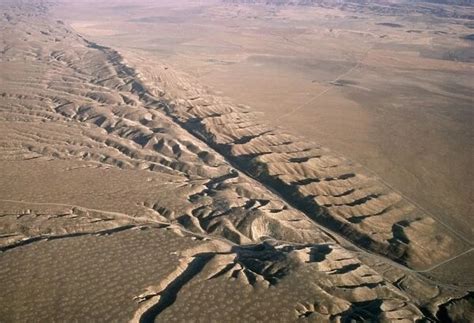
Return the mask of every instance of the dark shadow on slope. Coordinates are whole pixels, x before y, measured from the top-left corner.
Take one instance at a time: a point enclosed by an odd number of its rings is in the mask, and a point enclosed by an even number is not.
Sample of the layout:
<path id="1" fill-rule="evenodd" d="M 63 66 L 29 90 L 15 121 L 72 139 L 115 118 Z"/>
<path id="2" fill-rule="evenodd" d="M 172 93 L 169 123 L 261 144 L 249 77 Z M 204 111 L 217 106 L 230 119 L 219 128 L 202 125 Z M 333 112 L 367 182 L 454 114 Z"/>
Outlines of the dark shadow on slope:
<path id="1" fill-rule="evenodd" d="M 141 323 L 149 323 L 154 322 L 156 317 L 176 301 L 177 295 L 182 288 L 187 283 L 198 274 L 199 274 L 204 267 L 207 263 L 213 256 L 213 254 L 201 254 L 196 256 L 184 271 L 173 281 L 169 284 L 161 294 L 159 302 L 146 311 L 141 317 L 139 321 Z"/>
<path id="2" fill-rule="evenodd" d="M 341 322 L 376 322 L 380 322 L 381 318 L 380 318 L 382 301 L 381 299 L 375 299 L 375 300 L 359 302 L 355 302 L 351 304 L 350 308 L 341 314 Z"/>

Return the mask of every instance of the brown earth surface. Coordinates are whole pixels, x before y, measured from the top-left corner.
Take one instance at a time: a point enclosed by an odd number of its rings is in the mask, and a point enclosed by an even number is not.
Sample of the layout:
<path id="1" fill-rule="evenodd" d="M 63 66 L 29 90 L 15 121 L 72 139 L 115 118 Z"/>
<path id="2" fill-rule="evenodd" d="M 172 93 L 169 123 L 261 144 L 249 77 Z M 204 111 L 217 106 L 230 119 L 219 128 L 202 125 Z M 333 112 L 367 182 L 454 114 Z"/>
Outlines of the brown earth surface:
<path id="1" fill-rule="evenodd" d="M 117 27 L 139 26 L 135 33 L 144 43 L 153 32 L 141 33 L 140 24 L 175 24 L 201 32 L 192 19 L 211 19 L 202 27 L 213 34 L 218 23 L 234 13 L 232 4 L 203 5 L 197 2 L 159 2 L 160 18 L 135 22 L 152 3 L 103 2 L 94 13 L 88 2 L 6 1 L 0 3 L 0 224 L 0 322 L 35 321 L 229 321 L 289 321 L 306 319 L 313 321 L 404 321 L 472 318 L 472 230 L 470 217 L 432 212 L 414 195 L 414 203 L 405 191 L 367 170 L 368 164 L 363 166 L 313 142 L 329 143 L 309 133 L 294 131 L 307 123 L 308 119 L 293 128 L 290 113 L 303 115 L 304 106 L 289 98 L 286 113 L 267 110 L 255 103 L 256 110 L 233 102 L 265 101 L 261 96 L 271 85 L 258 81 L 260 88 L 247 83 L 256 96 L 248 100 L 224 91 L 231 82 L 222 79 L 222 89 L 189 72 L 198 60 L 208 55 L 206 47 L 199 57 L 196 43 L 187 63 L 179 61 L 180 46 L 167 42 L 178 34 L 162 30 L 160 35 L 166 38 L 156 42 L 177 52 L 164 56 L 129 42 L 129 30 L 115 47 Z M 361 107 L 353 98 L 370 87 L 345 77 L 365 65 L 358 58 L 355 65 L 337 49 L 347 36 L 343 31 L 341 39 L 320 48 L 333 60 L 340 54 L 341 64 L 323 63 L 312 84 L 320 93 L 306 98 L 314 102 L 322 95 L 334 94 L 333 101 Z M 252 38 L 272 20 L 261 11 L 305 21 L 305 13 L 294 7 L 282 9 L 237 5 L 245 14 L 254 13 L 259 30 L 250 24 L 246 42 L 253 42 L 260 54 L 247 56 L 246 61 L 253 61 L 250 75 L 265 74 L 256 67 L 271 61 L 294 75 L 294 67 L 279 62 L 282 57 L 266 50 L 285 51 L 285 45 L 266 34 L 275 32 L 270 28 L 261 35 L 263 44 Z M 472 74 L 470 62 L 455 63 L 433 59 L 433 66 L 466 79 Z M 364 59 L 375 54 L 373 68 L 388 69 L 384 50 L 393 55 L 392 47 L 366 53 Z M 473 101 L 468 89 L 444 91 L 463 102 Z M 291 77 L 275 86 L 285 88 L 290 98 L 298 87 Z M 221 61 L 203 64 L 219 84 L 219 73 L 212 75 L 215 65 L 228 66 Z M 371 117 L 355 113 L 362 122 L 352 122 L 365 131 Z M 310 12 L 346 12 L 340 8 L 309 7 Z M 193 34 L 183 29 L 182 36 L 192 43 Z M 374 28 L 402 28 L 387 22 Z M 368 44 L 354 42 L 362 52 Z M 88 16 L 90 25 L 77 22 Z M 85 30 L 102 31 L 93 37 Z M 468 174 L 462 183 L 469 191 Z M 221 59 L 230 53 L 224 45 Z M 128 12 L 131 25 L 122 21 Z M 99 15 L 106 25 L 96 25 Z M 221 97 L 216 88 L 232 98 Z M 226 38 L 227 26 L 219 37 Z M 426 196 L 436 200 L 434 191 Z M 346 88 L 354 97 L 346 97 Z M 354 131 L 348 126 L 346 136 Z"/>
<path id="2" fill-rule="evenodd" d="M 364 167 L 428 212 L 444 221 L 471 240 L 474 236 L 473 226 L 474 196 L 471 184 L 474 180 L 474 174 L 470 169 L 474 154 L 471 143 L 474 139 L 473 127 L 474 55 L 473 43 L 465 38 L 472 33 L 469 17 L 474 15 L 472 7 L 401 1 L 375 1 L 368 5 L 347 1 L 337 4 L 326 1 L 218 1 L 114 1 L 95 6 L 82 1 L 67 2 L 55 9 L 58 17 L 65 17 L 74 28 L 87 38 L 120 50 L 124 54 L 131 51 L 153 62 L 157 61 L 184 72 L 217 95 L 230 97 L 232 102 L 245 104 L 262 113 L 263 122 L 324 145 Z"/>

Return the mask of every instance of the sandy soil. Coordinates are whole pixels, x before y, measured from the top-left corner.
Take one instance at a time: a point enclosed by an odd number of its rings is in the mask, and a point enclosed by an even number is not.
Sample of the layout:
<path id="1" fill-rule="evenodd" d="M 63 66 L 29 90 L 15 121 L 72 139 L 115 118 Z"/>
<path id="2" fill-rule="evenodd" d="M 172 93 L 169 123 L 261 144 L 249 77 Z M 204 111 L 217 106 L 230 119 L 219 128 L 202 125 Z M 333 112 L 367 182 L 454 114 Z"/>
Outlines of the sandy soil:
<path id="1" fill-rule="evenodd" d="M 0 34 L 0 251 L 0 320 L 6 322 L 29 321 L 210 321 L 297 321 L 402 321 L 455 319 L 472 317 L 472 246 L 469 229 L 461 230 L 453 219 L 428 213 L 364 167 L 313 142 L 312 138 L 300 136 L 266 121 L 258 111 L 219 95 L 193 76 L 150 54 L 149 50 L 107 46 L 80 33 L 69 24 L 63 7 L 44 1 L 7 1 L 0 3 Z M 134 12 L 128 3 L 104 2 L 112 21 L 116 12 Z M 360 86 L 342 78 L 331 85 L 315 82 L 322 91 Z M 173 21 L 174 4 L 162 2 L 164 16 Z M 184 3 L 179 15 L 203 12 L 200 8 Z M 339 68 L 328 64 L 328 75 Z M 69 10 L 89 10 L 84 4 Z M 225 7 L 214 6 L 205 9 L 218 11 Z M 104 36 L 117 33 L 111 29 Z"/>

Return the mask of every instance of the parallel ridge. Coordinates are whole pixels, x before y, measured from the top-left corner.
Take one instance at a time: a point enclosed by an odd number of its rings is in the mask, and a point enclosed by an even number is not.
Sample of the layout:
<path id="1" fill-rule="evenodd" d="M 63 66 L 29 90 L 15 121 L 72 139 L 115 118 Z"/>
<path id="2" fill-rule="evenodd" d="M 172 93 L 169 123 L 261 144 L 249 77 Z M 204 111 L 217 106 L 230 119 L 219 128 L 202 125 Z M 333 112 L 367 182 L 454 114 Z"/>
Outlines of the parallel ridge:
<path id="1" fill-rule="evenodd" d="M 68 29 L 63 22 L 39 19 L 34 27 L 26 21 L 23 12 L 29 10 L 26 3 L 20 8 L 8 10 L 8 16 L 2 16 L 2 32 L 8 42 L 1 45 L 1 69 L 6 71 L 0 92 L 0 160 L 49 159 L 74 159 L 96 163 L 103 166 L 163 173 L 175 177 L 176 183 L 182 183 L 183 201 L 171 205 L 166 201 L 144 202 L 145 206 L 163 220 L 179 224 L 195 232 L 221 235 L 237 243 L 250 243 L 270 237 L 297 242 L 326 242 L 332 240 L 301 213 L 290 208 L 275 195 L 269 192 L 261 185 L 234 169 L 218 154 L 177 125 L 154 105 L 144 105 L 146 89 L 135 77 L 133 70 L 124 64 L 118 53 L 85 40 Z"/>
<path id="2" fill-rule="evenodd" d="M 399 280 L 412 279 L 427 288 L 414 274 L 386 264 L 374 256 L 377 266 L 385 265 L 390 273 L 386 275 L 370 268 L 355 253 L 341 247 L 301 212 L 292 208 L 268 188 L 278 191 L 315 220 L 328 226 L 343 223 L 343 234 L 361 244 L 363 239 L 371 239 L 372 244 L 367 247 L 401 261 L 422 250 L 433 251 L 412 245 L 412 241 L 401 241 L 393 231 L 370 233 L 364 230 L 372 220 L 385 217 L 385 221 L 393 221 L 391 214 L 399 214 L 406 221 L 410 205 L 378 183 L 354 172 L 355 168 L 343 159 L 330 156 L 326 150 L 289 135 L 283 135 L 260 123 L 248 110 L 222 102 L 182 79 L 176 79 L 191 90 L 187 99 L 169 103 L 163 84 L 146 84 L 116 51 L 88 42 L 72 32 L 60 21 L 54 22 L 41 18 L 45 7 L 21 2 L 17 8 L 10 8 L 0 19 L 1 33 L 8 36 L 0 46 L 1 91 L 0 96 L 0 161 L 33 159 L 78 160 L 91 162 L 103 167 L 165 173 L 183 185 L 184 196 L 177 196 L 179 207 L 160 200 L 145 205 L 164 225 L 188 229 L 216 242 L 216 235 L 247 246 L 237 246 L 223 241 L 229 250 L 223 251 L 213 246 L 187 252 L 176 270 L 159 283 L 159 287 L 143 298 L 158 297 L 158 303 L 151 303 L 152 319 L 173 302 L 179 290 L 194 277 L 208 273 L 206 281 L 221 277 L 235 279 L 247 285 L 265 287 L 278 284 L 294 272 L 308 270 L 313 302 L 301 302 L 294 311 L 299 318 L 384 320 L 403 319 L 412 321 L 425 316 L 417 306 L 429 301 L 438 302 L 440 293 L 437 287 L 433 296 L 424 296 L 412 303 L 409 288 L 399 287 Z M 61 206 L 57 210 L 33 208 L 11 213 L 11 205 L 0 216 L 2 223 L 13 223 L 2 235 L 4 250 L 46 238 L 60 239 L 93 233 L 112 233 L 148 223 L 146 218 L 140 220 L 111 212 Z M 456 243 L 453 237 L 446 234 L 438 245 L 441 255 Z M 401 225 L 403 234 L 410 230 L 417 233 L 417 225 L 430 218 L 423 217 Z M 394 208 L 381 215 L 372 213 L 379 203 Z M 229 161 L 266 184 L 267 188 L 230 165 Z M 38 17 L 34 24 L 24 18 L 28 15 Z M 361 205 L 375 202 L 372 206 L 361 212 Z M 392 252 L 392 246 L 403 252 L 399 255 Z M 71 252 L 84 251 L 73 245 Z M 347 220 L 364 215 L 360 220 Z"/>
<path id="3" fill-rule="evenodd" d="M 162 69 L 158 71 L 141 67 L 139 73 L 128 64 L 117 51 L 92 43 L 73 33 L 60 21 L 50 24 L 46 21 L 39 22 L 35 29 L 24 23 L 20 8 L 16 17 L 13 12 L 1 18 L 6 26 L 2 31 L 14 43 L 2 44 L 2 62 L 4 70 L 15 70 L 14 76 L 2 83 L 0 115 L 7 133 L 2 138 L 3 158 L 50 156 L 57 158 L 79 158 L 123 168 L 134 168 L 167 173 L 186 179 L 189 193 L 185 212 L 179 214 L 158 202 L 149 206 L 162 215 L 197 231 L 220 234 L 238 243 L 255 241 L 268 236 L 299 242 L 323 239 L 317 226 L 281 201 L 281 196 L 316 222 L 342 235 L 361 247 L 384 255 L 415 268 L 422 268 L 435 264 L 464 249 L 467 243 L 449 232 L 430 217 L 376 179 L 372 178 L 343 158 L 331 155 L 326 149 L 263 124 L 248 108 L 234 105 L 209 94 L 192 81 Z M 260 182 L 256 182 L 234 170 L 225 159 Z M 34 122 L 55 121 L 50 125 L 38 127 L 23 124 Z M 279 193 L 280 197 L 270 193 L 260 183 Z M 176 86 L 181 87 L 179 99 L 174 96 Z M 203 140 L 205 144 L 199 142 L 187 132 Z M 76 140 L 78 131 L 85 140 Z"/>
<path id="4" fill-rule="evenodd" d="M 157 99 L 147 92 L 141 96 L 151 104 L 158 102 L 165 112 L 184 128 L 208 144 L 224 156 L 239 169 L 250 175 L 274 191 L 295 207 L 303 211 L 316 222 L 335 232 L 339 233 L 361 247 L 387 256 L 399 262 L 415 268 L 426 268 L 466 248 L 470 243 L 452 232 L 398 193 L 373 176 L 368 176 L 361 167 L 341 157 L 335 156 L 326 149 L 308 141 L 272 128 L 261 122 L 259 116 L 246 107 L 234 105 L 223 99 L 211 95 L 187 76 L 175 74 L 167 69 L 140 65 L 140 78 L 147 88 L 159 93 L 166 92 L 165 99 Z M 179 88 L 170 88 L 170 83 L 177 83 Z"/>

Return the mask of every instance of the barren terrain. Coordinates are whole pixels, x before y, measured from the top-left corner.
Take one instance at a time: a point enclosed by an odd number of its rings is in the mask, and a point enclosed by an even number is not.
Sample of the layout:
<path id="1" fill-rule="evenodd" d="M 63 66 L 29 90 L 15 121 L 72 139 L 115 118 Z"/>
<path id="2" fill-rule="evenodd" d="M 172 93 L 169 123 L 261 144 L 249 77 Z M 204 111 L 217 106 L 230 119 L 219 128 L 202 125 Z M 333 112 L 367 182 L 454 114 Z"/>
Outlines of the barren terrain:
<path id="1" fill-rule="evenodd" d="M 471 20 L 458 18 L 473 15 L 472 8 L 430 4 L 358 5 L 349 1 L 344 6 L 314 0 L 315 6 L 297 6 L 298 1 L 215 1 L 123 1 L 105 1 L 98 6 L 76 1 L 57 8 L 58 16 L 65 17 L 80 33 L 101 43 L 145 57 L 147 61 L 159 61 L 186 73 L 218 95 L 230 97 L 233 102 L 245 104 L 262 113 L 264 122 L 317 142 L 360 164 L 427 211 L 443 218 L 472 238 L 473 173 L 469 169 L 474 153 L 471 143 L 474 138 L 472 105 L 474 52 L 472 42 L 464 37 L 473 33 Z"/>
<path id="2" fill-rule="evenodd" d="M 88 2 L 8 1 L 0 2 L 0 240 L 0 322 L 37 321 L 296 321 L 359 321 L 472 320 L 472 217 L 471 156 L 472 64 L 465 39 L 455 38 L 457 60 L 437 56 L 443 49 L 421 53 L 403 43 L 416 32 L 400 31 L 399 7 L 380 13 L 381 7 L 329 7 L 319 2 L 303 9 L 296 6 L 281 7 L 217 2 L 148 2 L 104 1 L 97 7 Z M 470 18 L 454 16 L 453 11 L 418 11 L 423 19 L 442 19 L 442 26 L 462 35 Z M 438 46 L 446 37 L 419 38 Z M 363 15 L 365 22 L 352 22 L 348 15 Z M 324 147 L 335 146 L 337 153 Z"/>

